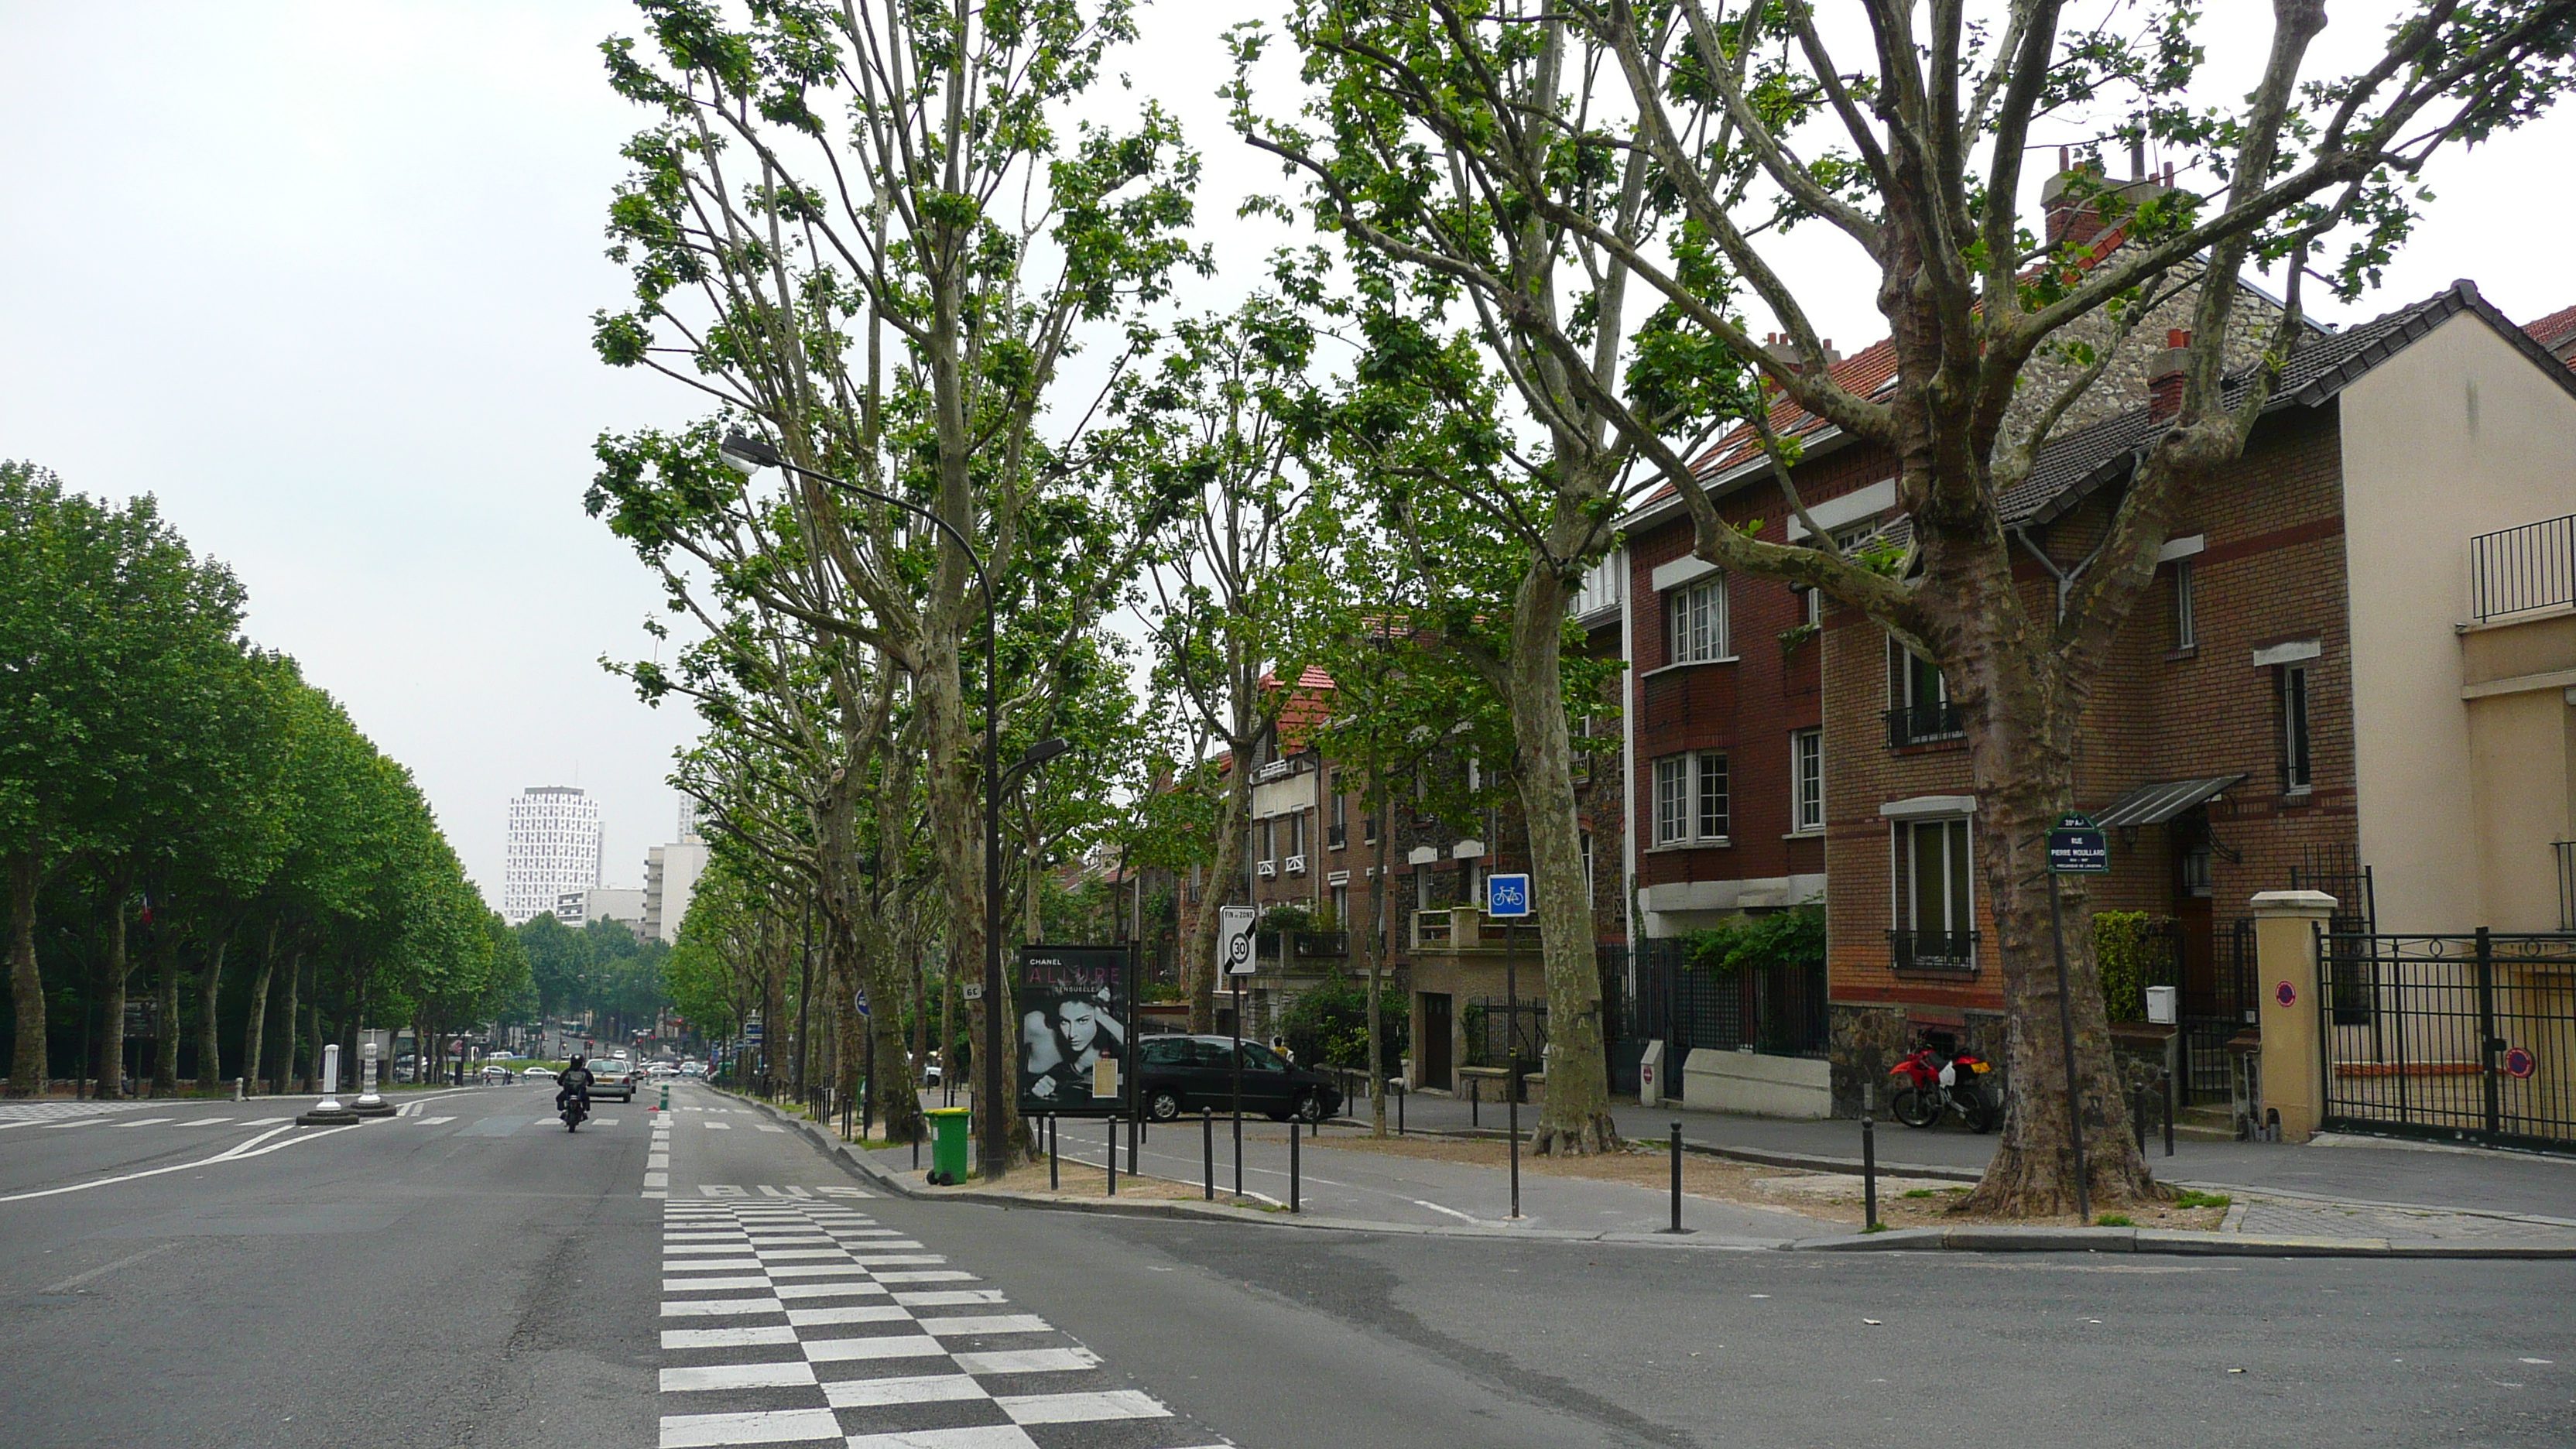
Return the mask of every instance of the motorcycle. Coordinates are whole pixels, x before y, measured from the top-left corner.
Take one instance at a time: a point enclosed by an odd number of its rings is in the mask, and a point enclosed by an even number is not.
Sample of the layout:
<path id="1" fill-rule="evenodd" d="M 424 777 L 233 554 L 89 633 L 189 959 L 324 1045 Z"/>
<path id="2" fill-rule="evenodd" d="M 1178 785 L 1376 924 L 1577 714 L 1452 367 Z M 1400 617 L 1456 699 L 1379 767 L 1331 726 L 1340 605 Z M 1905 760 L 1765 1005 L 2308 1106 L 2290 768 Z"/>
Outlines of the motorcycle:
<path id="1" fill-rule="evenodd" d="M 590 1116 L 586 1094 L 575 1093 L 569 1096 L 561 1110 L 560 1115 L 568 1130 L 577 1132 L 579 1124 Z"/>
<path id="2" fill-rule="evenodd" d="M 1927 1033 L 1919 1047 L 1892 1068 L 1889 1075 L 1900 1080 L 1889 1102 L 1893 1116 L 1912 1128 L 1933 1128 L 1953 1109 L 1957 1110 L 1971 1131 L 1980 1134 L 1992 1131 L 2001 1114 L 1984 1080 L 1993 1070 L 1990 1062 L 1956 1048 L 1955 1039 L 1940 1033 Z"/>

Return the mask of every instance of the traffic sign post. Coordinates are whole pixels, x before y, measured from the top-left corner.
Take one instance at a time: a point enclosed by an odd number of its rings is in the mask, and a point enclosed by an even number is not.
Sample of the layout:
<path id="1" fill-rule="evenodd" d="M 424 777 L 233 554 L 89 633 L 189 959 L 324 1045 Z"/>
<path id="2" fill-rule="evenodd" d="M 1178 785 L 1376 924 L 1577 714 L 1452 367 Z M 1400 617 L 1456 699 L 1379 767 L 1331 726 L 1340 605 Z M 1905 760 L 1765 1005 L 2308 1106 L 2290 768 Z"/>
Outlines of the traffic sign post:
<path id="1" fill-rule="evenodd" d="M 1215 951 L 1217 968 L 1227 977 L 1234 1000 L 1231 1105 L 1236 1195 L 1242 1193 L 1242 1065 L 1243 979 L 1257 971 L 1257 913 L 1254 906 L 1221 906 Z"/>
<path id="2" fill-rule="evenodd" d="M 2106 873 L 2109 868 L 2106 834 L 2088 816 L 2069 812 L 2048 833 L 2047 844 L 2052 934 L 2054 946 L 2063 1061 L 2080 1221 L 2090 1225 L 2089 1186 L 2082 1102 L 2078 1088 L 2059 882 L 2060 875 Z"/>

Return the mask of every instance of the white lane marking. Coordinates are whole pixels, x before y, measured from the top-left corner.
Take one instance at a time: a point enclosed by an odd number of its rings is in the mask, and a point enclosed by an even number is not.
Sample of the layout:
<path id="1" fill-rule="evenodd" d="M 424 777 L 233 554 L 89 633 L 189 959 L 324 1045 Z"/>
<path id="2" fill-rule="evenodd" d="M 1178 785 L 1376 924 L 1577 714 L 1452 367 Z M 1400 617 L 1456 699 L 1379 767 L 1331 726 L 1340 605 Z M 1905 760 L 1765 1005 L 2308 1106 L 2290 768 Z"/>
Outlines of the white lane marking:
<path id="1" fill-rule="evenodd" d="M 753 1298 L 668 1300 L 662 1303 L 660 1311 L 663 1317 L 716 1316 L 783 1311 L 784 1304 L 777 1297 Z"/>
<path id="2" fill-rule="evenodd" d="M 873 1253 L 851 1253 L 850 1257 L 853 1262 L 865 1266 L 902 1266 L 943 1264 L 947 1261 L 944 1256 L 935 1254 Z"/>
<path id="3" fill-rule="evenodd" d="M 43 1295 L 67 1292 L 84 1283 L 171 1251 L 183 1245 L 178 1241 L 142 1251 L 73 1276 L 39 1290 Z"/>
<path id="4" fill-rule="evenodd" d="M 828 1408 L 719 1414 L 663 1416 L 660 1423 L 659 1449 L 703 1449 L 708 1446 L 788 1442 L 799 1440 L 843 1438 L 835 1415 Z"/>
<path id="5" fill-rule="evenodd" d="M 35 1199 L 85 1190 L 264 1155 L 296 1143 L 320 1140 L 357 1129 L 352 1126 L 326 1128 L 301 1137 L 293 1137 L 263 1146 L 256 1146 L 283 1132 L 293 1131 L 291 1127 L 277 1128 L 209 1158 L 53 1188 L 0 1196 L 0 1203 Z"/>
<path id="6" fill-rule="evenodd" d="M 668 1329 L 661 1333 L 661 1346 L 666 1350 L 675 1350 L 794 1344 L 798 1339 L 792 1328 L 782 1325 L 708 1329 Z"/>
<path id="7" fill-rule="evenodd" d="M 113 1126 L 127 1128 L 167 1123 L 178 1119 L 168 1117 L 152 1117 L 140 1119 L 134 1119 L 108 1124 Z"/>
<path id="8" fill-rule="evenodd" d="M 769 1281 L 765 1276 L 690 1278 L 666 1278 L 662 1280 L 664 1292 L 694 1292 L 704 1290 L 768 1287 Z"/>
<path id="9" fill-rule="evenodd" d="M 936 1338 L 925 1335 L 899 1335 L 807 1341 L 802 1346 L 806 1357 L 813 1362 L 843 1362 L 892 1358 L 941 1356 L 944 1351 Z"/>
<path id="10" fill-rule="evenodd" d="M 1006 1374 L 1087 1370 L 1100 1366 L 1101 1360 L 1085 1348 L 1045 1348 L 1035 1349 L 957 1353 L 955 1357 L 960 1366 L 975 1374 Z"/>
<path id="11" fill-rule="evenodd" d="M 647 1169 L 666 1170 L 670 1167 L 670 1157 L 666 1154 L 648 1154 Z"/>
<path id="12" fill-rule="evenodd" d="M 1000 1290 L 986 1289 L 903 1292 L 894 1294 L 894 1301 L 909 1306 L 954 1306 L 1001 1303 L 1007 1301 Z"/>
<path id="13" fill-rule="evenodd" d="M 768 1268 L 768 1276 L 774 1279 L 792 1278 L 867 1276 L 867 1270 L 855 1263 L 813 1265 L 785 1265 Z"/>
<path id="14" fill-rule="evenodd" d="M 828 1402 L 836 1409 L 875 1407 L 921 1403 L 980 1400 L 987 1397 L 986 1392 L 971 1376 L 956 1374 L 841 1380 L 824 1385 Z"/>
<path id="15" fill-rule="evenodd" d="M 907 1321 L 912 1317 L 907 1309 L 892 1303 L 787 1310 L 789 1325 L 800 1327 L 853 1323 Z"/>
<path id="16" fill-rule="evenodd" d="M 732 1124 L 720 1122 L 707 1122 L 702 1125 L 709 1130 L 729 1130 Z"/>
<path id="17" fill-rule="evenodd" d="M 758 1131 L 769 1133 L 784 1133 L 787 1129 L 783 1127 L 763 1124 L 755 1124 Z"/>
<path id="18" fill-rule="evenodd" d="M 1029 1314 L 1002 1314 L 918 1319 L 923 1331 L 935 1336 L 965 1336 L 999 1334 L 1053 1332 L 1052 1326 L 1038 1316 Z"/>
<path id="19" fill-rule="evenodd" d="M 664 1392 L 789 1387 L 815 1384 L 816 1380 L 811 1363 L 798 1360 L 786 1362 L 666 1368 L 661 1370 L 659 1387 Z"/>
<path id="20" fill-rule="evenodd" d="M 996 1401 L 1016 1424 L 1047 1424 L 1166 1417 L 1172 1412 L 1145 1393 L 1129 1390 L 1106 1391 L 1045 1395 L 996 1396 Z"/>
<path id="21" fill-rule="evenodd" d="M 1467 1213 L 1425 1200 L 1413 1199 L 1404 1199 L 1415 1205 L 1472 1223 L 1479 1223 L 1481 1220 Z"/>
<path id="22" fill-rule="evenodd" d="M 857 1435 L 847 1438 L 847 1449 L 1037 1449 L 1035 1442 L 1017 1424 L 965 1428 L 903 1431 Z"/>
<path id="23" fill-rule="evenodd" d="M 860 1281 L 838 1283 L 782 1284 L 775 1287 L 775 1295 L 783 1300 L 800 1300 L 841 1296 L 885 1294 L 889 1291 L 879 1283 Z"/>
<path id="24" fill-rule="evenodd" d="M 65 1121 L 46 1124 L 45 1130 L 64 1130 L 98 1124 L 99 1118 L 78 1118 Z"/>
<path id="25" fill-rule="evenodd" d="M 732 1243 L 714 1242 L 680 1243 L 666 1242 L 662 1251 L 666 1257 L 689 1255 L 724 1255 L 742 1251 L 742 1244 L 738 1240 Z"/>
<path id="26" fill-rule="evenodd" d="M 973 1274 L 962 1270 L 939 1269 L 889 1272 L 880 1272 L 873 1275 L 878 1282 L 887 1284 L 941 1282 L 966 1282 L 981 1281 Z"/>
<path id="27" fill-rule="evenodd" d="M 666 1260 L 660 1266 L 664 1273 L 714 1270 L 755 1269 L 763 1266 L 758 1258 L 729 1258 L 709 1260 Z"/>
<path id="28" fill-rule="evenodd" d="M 668 1172 L 648 1172 L 643 1175 L 642 1184 L 645 1188 L 668 1188 Z"/>
<path id="29" fill-rule="evenodd" d="M 231 1123 L 234 1119 L 227 1117 L 218 1118 L 204 1118 L 185 1121 L 180 1125 L 189 1127 L 219 1125 Z"/>

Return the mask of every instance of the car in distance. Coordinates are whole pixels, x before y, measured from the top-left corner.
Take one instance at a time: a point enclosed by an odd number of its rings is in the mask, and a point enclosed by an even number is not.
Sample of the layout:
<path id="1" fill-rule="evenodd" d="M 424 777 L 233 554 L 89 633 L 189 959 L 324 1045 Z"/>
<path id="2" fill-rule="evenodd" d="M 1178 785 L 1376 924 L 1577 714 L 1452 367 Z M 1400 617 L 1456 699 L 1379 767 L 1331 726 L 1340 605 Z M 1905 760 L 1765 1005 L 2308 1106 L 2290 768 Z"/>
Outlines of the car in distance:
<path id="1" fill-rule="evenodd" d="M 540 1079 L 551 1080 L 555 1079 L 558 1075 L 554 1070 L 541 1066 L 533 1066 L 526 1069 L 521 1075 L 530 1080 L 536 1080 Z"/>
<path id="2" fill-rule="evenodd" d="M 595 1099 L 613 1095 L 626 1102 L 633 1102 L 636 1088 L 636 1073 L 631 1063 L 613 1060 L 587 1064 L 593 1073 L 591 1096 Z"/>
<path id="3" fill-rule="evenodd" d="M 1234 1041 L 1228 1036 L 1163 1035 L 1140 1038 L 1136 1046 L 1134 1071 L 1146 1114 L 1156 1121 L 1169 1121 L 1198 1110 L 1230 1111 L 1234 1098 Z M 1297 1067 L 1268 1047 L 1249 1041 L 1242 1043 L 1242 1103 L 1245 1111 L 1278 1120 L 1322 1121 L 1340 1112 L 1343 1094 L 1332 1079 L 1318 1072 Z"/>
<path id="4" fill-rule="evenodd" d="M 515 1080 L 514 1074 L 508 1067 L 495 1064 L 488 1064 L 481 1069 L 480 1076 L 484 1082 L 506 1084 Z"/>

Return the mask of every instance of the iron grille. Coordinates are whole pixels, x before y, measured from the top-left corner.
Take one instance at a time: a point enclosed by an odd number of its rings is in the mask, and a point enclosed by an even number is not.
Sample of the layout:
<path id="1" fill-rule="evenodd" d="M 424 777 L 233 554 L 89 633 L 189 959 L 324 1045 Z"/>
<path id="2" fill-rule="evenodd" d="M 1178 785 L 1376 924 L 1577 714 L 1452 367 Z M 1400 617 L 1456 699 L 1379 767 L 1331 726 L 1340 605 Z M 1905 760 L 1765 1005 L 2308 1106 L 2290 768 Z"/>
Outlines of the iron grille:
<path id="1" fill-rule="evenodd" d="M 2481 931 L 2463 936 L 2328 935 L 2319 982 L 2326 1123 L 2328 1127 L 2576 1152 L 2576 1006 L 2570 1006 L 2569 982 L 2576 977 L 2576 939 L 2554 934 L 2512 935 Z"/>
<path id="2" fill-rule="evenodd" d="M 1946 701 L 1893 708 L 1884 712 L 1890 748 L 1900 748 L 1928 741 L 1961 737 L 1963 729 L 1957 707 Z"/>
<path id="3" fill-rule="evenodd" d="M 1978 932 L 1940 932 L 1889 930 L 1893 968 L 1900 972 L 1964 976 L 1974 976 L 1977 972 Z"/>
<path id="4" fill-rule="evenodd" d="M 2470 541 L 2474 614 L 2479 620 L 2576 603 L 2576 514 L 2472 537 Z"/>

